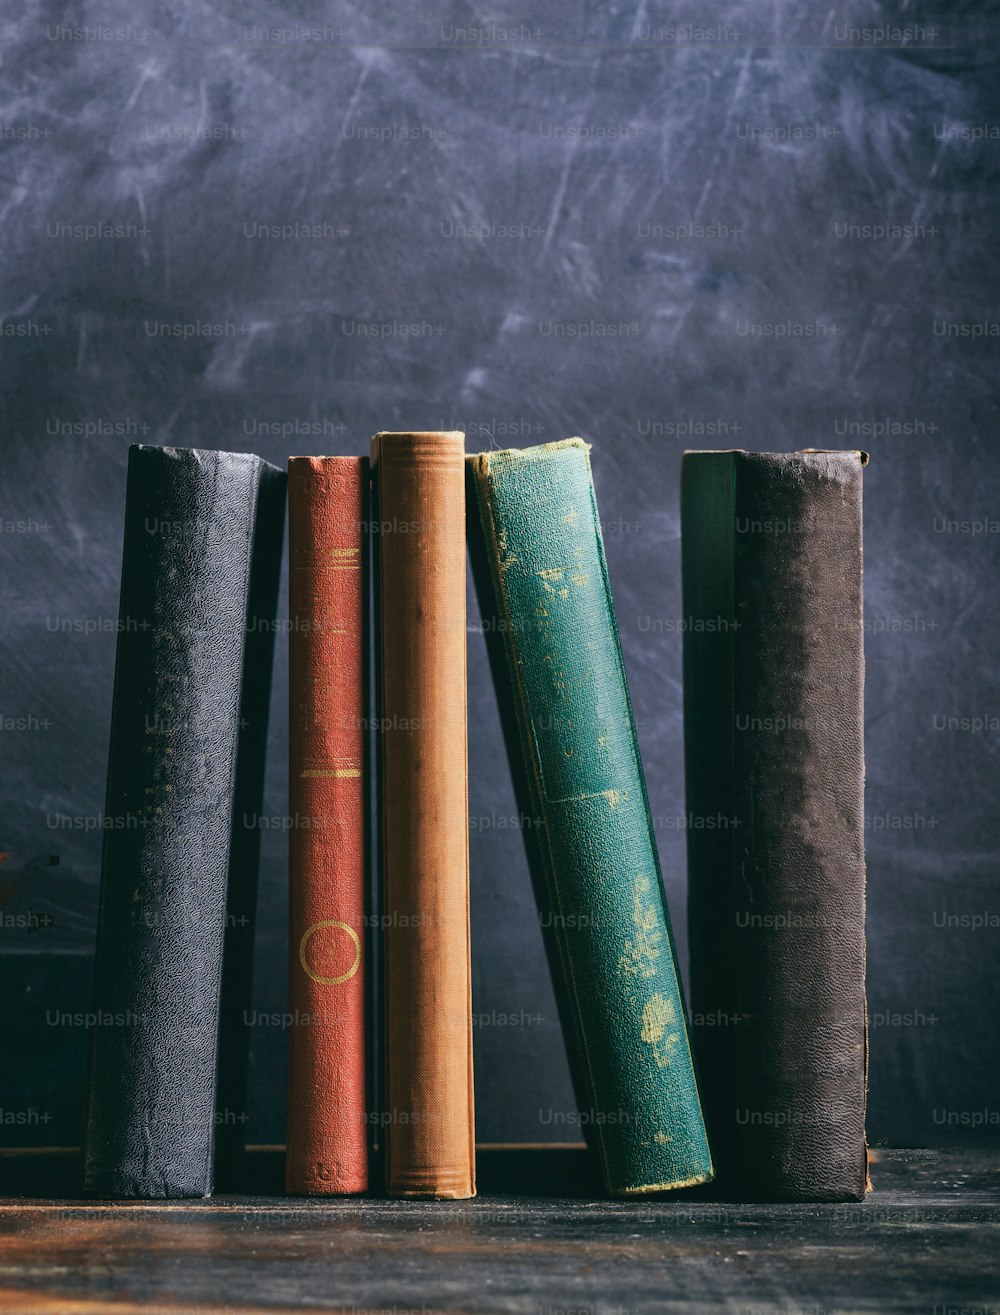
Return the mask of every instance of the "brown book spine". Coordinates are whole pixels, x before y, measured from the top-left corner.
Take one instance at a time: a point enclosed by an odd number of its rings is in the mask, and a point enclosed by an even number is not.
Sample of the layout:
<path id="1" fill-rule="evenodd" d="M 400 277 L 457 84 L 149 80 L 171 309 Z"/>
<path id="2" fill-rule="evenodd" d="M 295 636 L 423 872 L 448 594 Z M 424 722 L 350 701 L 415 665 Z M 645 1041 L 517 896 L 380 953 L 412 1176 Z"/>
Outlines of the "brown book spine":
<path id="1" fill-rule="evenodd" d="M 366 539 L 369 472 L 367 459 L 349 457 L 296 457 L 289 460 L 289 714 L 290 1027 L 286 1189 L 295 1194 L 352 1194 L 367 1189 L 365 1045 L 365 924 L 366 846 L 365 681 Z"/>
<path id="2" fill-rule="evenodd" d="M 716 825 L 691 826 L 687 835 L 692 1004 L 696 1045 L 723 1199 L 815 1202 L 860 1201 L 868 1188 L 865 1125 L 867 1058 L 865 931 L 862 489 L 865 454 L 857 451 L 733 452 L 686 452 L 682 467 L 683 615 L 693 621 L 684 634 L 687 815 Z"/>
<path id="3" fill-rule="evenodd" d="M 378 433 L 372 443 L 376 567 L 381 749 L 380 787 L 386 1022 L 386 1185 L 390 1196 L 464 1198 L 475 1195 L 468 851 L 464 437 L 463 433 Z"/>

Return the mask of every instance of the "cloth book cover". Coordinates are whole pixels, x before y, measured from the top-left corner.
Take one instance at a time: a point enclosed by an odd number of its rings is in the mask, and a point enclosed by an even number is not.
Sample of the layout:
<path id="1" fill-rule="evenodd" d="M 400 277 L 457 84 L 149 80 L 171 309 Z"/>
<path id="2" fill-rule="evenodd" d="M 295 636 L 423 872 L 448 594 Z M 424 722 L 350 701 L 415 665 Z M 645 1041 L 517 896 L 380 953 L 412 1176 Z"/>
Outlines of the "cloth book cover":
<path id="1" fill-rule="evenodd" d="M 713 1171 L 689 1044 L 685 1012 L 605 558 L 587 444 L 573 439 L 526 449 L 488 452 L 468 457 L 469 484 L 480 524 L 470 539 L 480 603 L 520 807 L 534 822 L 525 835 L 582 1126 L 600 1160 L 606 1190 L 622 1197 L 705 1183 Z"/>
<path id="2" fill-rule="evenodd" d="M 865 1129 L 866 1069 L 862 560 L 862 468 L 867 457 L 858 451 L 772 453 L 687 452 L 682 465 L 685 738 L 688 829 L 691 989 L 696 1047 L 722 1192 L 751 1200 L 848 1201 L 863 1198 L 867 1184 Z"/>
<path id="3" fill-rule="evenodd" d="M 212 1191 L 220 1001 L 246 648 L 260 505 L 283 493 L 285 473 L 248 454 L 137 445 L 129 453 L 120 613 L 114 687 L 93 1005 L 98 1021 L 92 1032 L 84 1152 L 84 1188 L 95 1196 L 147 1198 L 204 1196 Z M 251 732 L 260 744 L 260 723 Z"/>
<path id="4" fill-rule="evenodd" d="M 286 1188 L 295 1194 L 351 1194 L 367 1188 L 366 1050 L 367 736 L 367 563 L 369 464 L 363 457 L 301 457 L 289 460 L 289 1009 L 290 1017 Z"/>
<path id="5" fill-rule="evenodd" d="M 475 1195 L 468 833 L 464 436 L 458 432 L 379 433 L 372 444 L 379 753 L 379 795 L 384 941 L 386 1187 L 390 1195 L 463 1198 Z"/>

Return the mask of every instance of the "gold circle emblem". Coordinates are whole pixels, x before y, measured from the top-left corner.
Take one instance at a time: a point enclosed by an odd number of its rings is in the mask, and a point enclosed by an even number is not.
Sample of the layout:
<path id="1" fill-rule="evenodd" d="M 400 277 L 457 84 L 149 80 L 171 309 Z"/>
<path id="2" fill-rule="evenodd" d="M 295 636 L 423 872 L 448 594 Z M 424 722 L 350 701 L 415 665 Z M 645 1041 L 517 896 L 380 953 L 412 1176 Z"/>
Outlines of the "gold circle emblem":
<path id="1" fill-rule="evenodd" d="M 359 938 L 354 929 L 344 922 L 333 920 L 325 920 L 316 923 L 307 929 L 300 940 L 299 951 L 300 962 L 307 975 L 313 980 L 321 984 L 334 985 L 342 983 L 354 976 L 360 966 L 361 946 Z M 335 928 L 346 932 L 353 942 L 355 952 L 353 962 L 348 970 L 339 976 L 329 977 L 320 975 L 311 968 L 307 956 L 307 945 L 312 935 L 323 928 Z"/>

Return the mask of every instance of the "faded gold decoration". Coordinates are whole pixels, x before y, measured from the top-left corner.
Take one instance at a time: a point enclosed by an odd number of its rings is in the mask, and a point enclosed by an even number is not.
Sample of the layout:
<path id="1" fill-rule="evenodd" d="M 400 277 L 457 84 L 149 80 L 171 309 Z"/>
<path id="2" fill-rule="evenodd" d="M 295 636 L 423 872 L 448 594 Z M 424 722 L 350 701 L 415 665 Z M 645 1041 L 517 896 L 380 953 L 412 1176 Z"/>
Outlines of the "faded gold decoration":
<path id="1" fill-rule="evenodd" d="M 679 1041 L 678 1033 L 667 1031 L 677 1023 L 676 1009 L 672 1000 L 667 1000 L 661 993 L 656 993 L 647 1002 L 643 1009 L 641 1039 L 652 1047 L 658 1068 L 666 1067 L 669 1063 L 670 1053 Z"/>
<path id="2" fill-rule="evenodd" d="M 332 985 L 340 984 L 352 978 L 358 970 L 361 958 L 361 949 L 360 940 L 355 930 L 346 923 L 335 920 L 325 920 L 313 924 L 304 932 L 299 945 L 299 958 L 302 968 L 311 979 L 321 984 Z M 355 957 L 352 965 L 346 973 L 335 977 L 324 977 L 314 972 L 308 962 L 306 950 L 308 941 L 315 932 L 326 927 L 341 929 L 346 932 L 353 941 L 355 948 Z"/>
<path id="3" fill-rule="evenodd" d="M 619 958 L 619 967 L 628 974 L 648 978 L 656 974 L 661 948 L 662 937 L 656 908 L 650 896 L 651 883 L 649 878 L 643 875 L 636 879 L 633 895 L 633 924 L 636 929 L 635 939 L 625 941 L 625 953 Z"/>

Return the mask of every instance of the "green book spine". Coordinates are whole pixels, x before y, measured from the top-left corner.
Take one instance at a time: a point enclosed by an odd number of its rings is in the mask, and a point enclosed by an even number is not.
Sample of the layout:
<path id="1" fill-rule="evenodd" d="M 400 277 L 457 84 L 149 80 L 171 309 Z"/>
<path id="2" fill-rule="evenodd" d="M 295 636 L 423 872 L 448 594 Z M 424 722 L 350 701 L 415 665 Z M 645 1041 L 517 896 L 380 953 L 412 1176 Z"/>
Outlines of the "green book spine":
<path id="1" fill-rule="evenodd" d="M 507 708 L 512 770 L 538 826 L 528 851 L 583 1128 L 601 1161 L 605 1187 L 614 1196 L 629 1196 L 700 1184 L 713 1178 L 713 1168 L 695 1079 L 679 976 L 616 624 L 586 443 L 573 439 L 528 449 L 486 452 L 468 458 L 469 482 L 478 506 L 481 534 L 472 544 L 479 591 L 502 709 Z"/>

